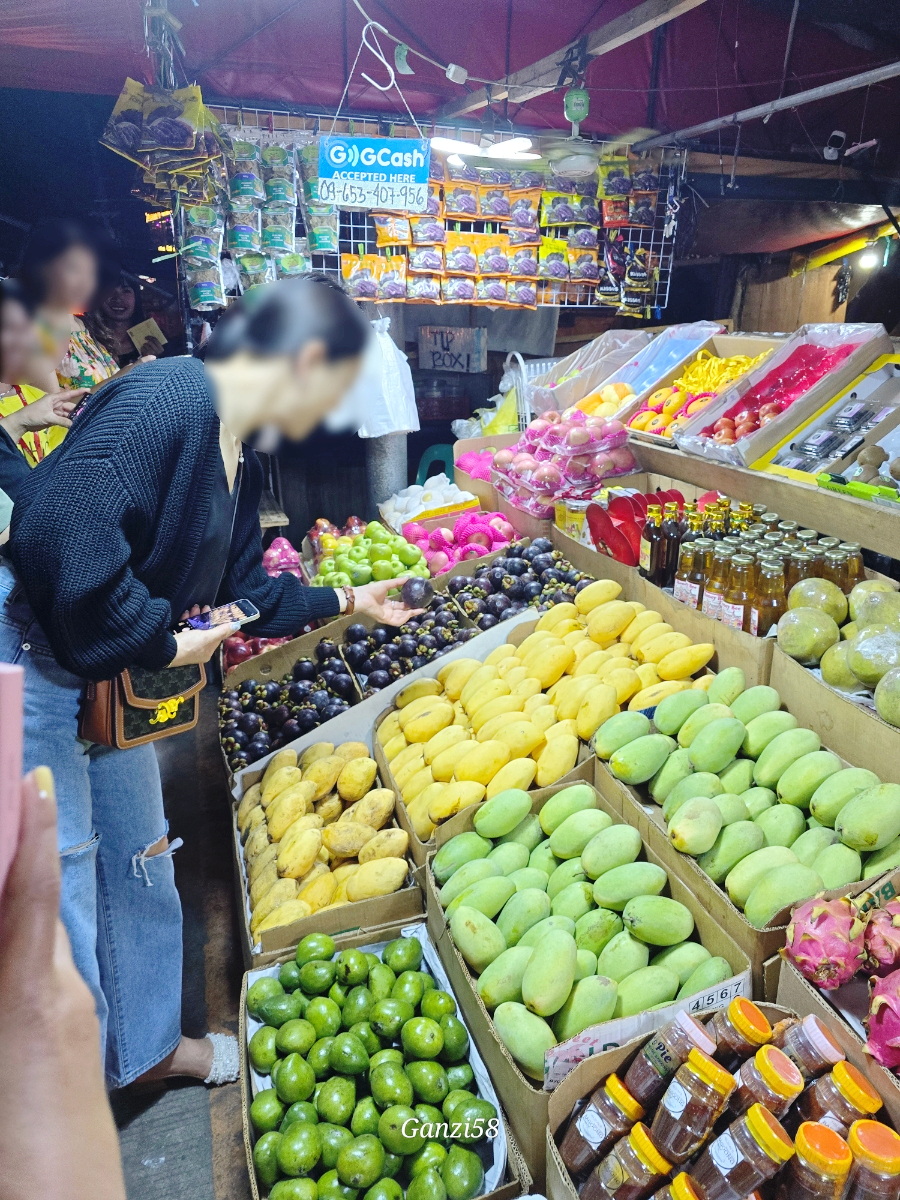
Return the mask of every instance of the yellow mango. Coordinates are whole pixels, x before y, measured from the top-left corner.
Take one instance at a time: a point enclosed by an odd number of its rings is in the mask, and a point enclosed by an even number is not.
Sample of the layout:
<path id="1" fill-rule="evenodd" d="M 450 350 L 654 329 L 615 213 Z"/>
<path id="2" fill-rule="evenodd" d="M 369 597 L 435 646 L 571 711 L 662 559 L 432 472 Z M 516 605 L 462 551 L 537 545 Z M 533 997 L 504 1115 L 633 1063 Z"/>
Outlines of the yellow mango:
<path id="1" fill-rule="evenodd" d="M 636 671 L 626 668 L 611 672 L 605 676 L 603 682 L 616 688 L 617 703 L 621 705 L 633 695 L 641 690 L 641 683 Z"/>
<path id="2" fill-rule="evenodd" d="M 407 723 L 411 720 L 419 713 L 432 706 L 436 700 L 442 700 L 446 697 L 422 696 L 409 702 L 404 709 L 398 710 L 399 714 L 400 729 L 404 729 Z"/>
<path id="3" fill-rule="evenodd" d="M 643 646 L 658 637 L 673 631 L 672 626 L 665 622 L 659 621 L 644 629 L 642 632 L 632 639 L 631 646 L 632 654 L 640 658 L 639 651 Z"/>
<path id="4" fill-rule="evenodd" d="M 499 769 L 507 763 L 512 756 L 507 745 L 495 740 L 478 743 L 456 764 L 455 779 L 460 782 L 475 782 L 479 784 L 486 785 Z"/>
<path id="5" fill-rule="evenodd" d="M 716 677 L 715 673 L 710 673 L 699 677 L 691 683 L 692 688 L 705 691 L 708 691 L 712 683 Z"/>
<path id="6" fill-rule="evenodd" d="M 689 684 L 683 681 L 665 681 L 643 689 L 632 696 L 628 704 L 628 711 L 636 711 L 655 707 L 667 696 L 687 688 Z"/>
<path id="7" fill-rule="evenodd" d="M 239 827 L 240 827 L 244 818 L 249 811 L 255 807 L 261 805 L 261 788 L 258 782 L 247 789 L 238 806 L 237 819 Z"/>
<path id="8" fill-rule="evenodd" d="M 548 740 L 546 747 L 538 760 L 535 782 L 539 788 L 548 786 L 556 782 L 575 767 L 580 743 L 576 734 L 566 733 Z"/>
<path id="9" fill-rule="evenodd" d="M 495 740 L 507 746 L 511 759 L 526 758 L 544 738 L 544 732 L 531 722 L 524 719 L 505 725 L 496 732 Z"/>
<path id="10" fill-rule="evenodd" d="M 435 784 L 429 787 L 407 807 L 407 816 L 417 838 L 422 842 L 428 842 L 434 831 L 434 822 L 428 817 L 428 808 L 431 802 L 442 793 L 447 785 Z"/>
<path id="11" fill-rule="evenodd" d="M 409 758 L 398 771 L 392 770 L 393 779 L 396 785 L 401 791 L 410 778 L 424 767 L 424 753 L 421 746 L 419 755 Z"/>
<path id="12" fill-rule="evenodd" d="M 443 698 L 435 698 L 431 706 L 416 713 L 414 717 L 403 726 L 404 734 L 409 742 L 423 744 L 430 740 L 434 735 L 453 723 L 455 714 L 452 704 Z"/>
<path id="13" fill-rule="evenodd" d="M 391 739 L 383 748 L 384 756 L 390 764 L 401 752 L 407 748 L 408 744 L 405 737 L 402 733 L 398 733 L 395 737 Z"/>
<path id="14" fill-rule="evenodd" d="M 249 862 L 264 850 L 270 841 L 267 824 L 259 824 L 249 836 L 244 846 L 244 850 L 245 860 Z"/>
<path id="15" fill-rule="evenodd" d="M 568 667 L 574 660 L 574 652 L 570 647 L 560 644 L 540 651 L 528 665 L 530 674 L 540 682 L 542 688 L 545 689 L 560 679 Z"/>
<path id="16" fill-rule="evenodd" d="M 661 680 L 686 679 L 693 675 L 708 663 L 715 653 L 715 646 L 711 643 L 699 643 L 686 648 L 677 649 L 666 655 L 657 662 L 657 670 Z"/>
<path id="17" fill-rule="evenodd" d="M 243 821 L 239 821 L 239 831 L 243 840 L 251 833 L 256 826 L 266 821 L 266 813 L 260 804 L 246 811 Z"/>
<path id="18" fill-rule="evenodd" d="M 405 830 L 393 828 L 383 830 L 363 846 L 359 853 L 359 865 L 373 860 L 387 857 L 404 858 L 408 847 L 409 837 Z"/>
<path id="19" fill-rule="evenodd" d="M 252 859 L 245 861 L 248 882 L 252 884 L 261 872 L 271 863 L 275 863 L 280 847 L 280 843 L 268 843 L 261 852 Z"/>
<path id="20" fill-rule="evenodd" d="M 338 886 L 334 876 L 331 872 L 326 872 L 305 886 L 298 894 L 298 899 L 308 904 L 313 913 L 330 903 Z"/>
<path id="21" fill-rule="evenodd" d="M 361 799 L 371 788 L 377 773 L 377 765 L 374 759 L 360 757 L 349 761 L 341 772 L 337 780 L 337 792 L 344 801 L 354 802 Z"/>
<path id="22" fill-rule="evenodd" d="M 394 710 L 385 717 L 377 728 L 376 736 L 379 743 L 383 747 L 394 737 L 401 732 L 399 721 L 399 711 Z"/>
<path id="23" fill-rule="evenodd" d="M 338 886 L 347 878 L 358 869 L 359 863 L 355 861 L 349 861 L 336 866 L 332 872 L 337 882 Z M 360 853 L 364 853 L 369 846 L 373 845 L 380 835 L 376 835 L 376 838 L 371 839 L 366 845 Z M 399 832 L 397 830 L 384 832 Z M 408 834 L 406 837 L 408 842 Z"/>
<path id="24" fill-rule="evenodd" d="M 613 658 L 625 658 L 630 656 L 631 652 L 632 643 L 625 641 L 622 637 L 618 642 L 610 647 L 606 652 Z"/>
<path id="25" fill-rule="evenodd" d="M 443 690 L 441 682 L 434 678 L 420 678 L 409 684 L 398 693 L 395 699 L 396 707 L 401 710 L 407 707 L 410 703 L 423 697 L 434 697 L 442 694 Z"/>
<path id="26" fill-rule="evenodd" d="M 424 755 L 423 745 L 411 743 L 398 753 L 390 763 L 391 768 L 391 772 L 396 778 L 396 774 L 408 763 L 414 761 L 420 761 Z"/>
<path id="27" fill-rule="evenodd" d="M 481 667 L 472 674 L 459 695 L 459 699 L 465 709 L 467 708 L 468 702 L 482 688 L 489 683 L 500 678 L 498 667 L 491 665 L 481 666 Z"/>
<path id="28" fill-rule="evenodd" d="M 261 898 L 278 879 L 276 863 L 272 860 L 268 862 L 264 869 L 259 873 L 250 885 L 249 895 L 251 910 L 255 908 Z"/>
<path id="29" fill-rule="evenodd" d="M 660 682 L 660 680 L 656 665 L 652 663 L 638 665 L 635 669 L 641 683 L 642 689 L 647 688 L 655 684 Z"/>
<path id="30" fill-rule="evenodd" d="M 345 857 L 355 857 L 365 844 L 375 836 L 376 832 L 371 826 L 358 822 L 338 822 L 325 828 L 322 833 L 323 844 L 329 853 Z"/>
<path id="31" fill-rule="evenodd" d="M 360 865 L 359 870 L 353 873 L 346 882 L 346 896 L 351 903 L 379 896 L 389 895 L 400 889 L 405 882 L 410 868 L 405 858 L 392 858 L 386 857 L 373 860 Z"/>
<path id="32" fill-rule="evenodd" d="M 571 633 L 576 632 L 582 637 L 587 635 L 584 626 L 577 620 L 569 618 L 559 622 L 553 629 L 553 635 L 561 639 L 567 644 L 566 639 Z"/>
<path id="33" fill-rule="evenodd" d="M 524 707 L 525 699 L 521 696 L 509 694 L 499 697 L 480 707 L 472 716 L 471 721 L 472 729 L 477 735 L 483 727 L 497 717 L 511 713 L 520 713 Z"/>
<path id="34" fill-rule="evenodd" d="M 583 698 L 576 715 L 576 733 L 581 740 L 588 741 L 602 724 L 619 711 L 617 691 L 611 684 L 601 683 L 592 688 Z"/>
<path id="35" fill-rule="evenodd" d="M 323 820 L 323 825 L 327 825 L 339 819 L 343 811 L 343 804 L 339 797 L 333 793 L 319 801 L 317 801 L 314 807 L 314 811 Z"/>
<path id="36" fill-rule="evenodd" d="M 512 788 L 526 790 L 532 785 L 537 769 L 537 763 L 530 757 L 512 758 L 507 764 L 498 771 L 487 786 L 485 796 L 488 800 L 501 792 Z"/>
<path id="37" fill-rule="evenodd" d="M 370 757 L 370 750 L 366 743 L 359 741 L 349 741 L 336 746 L 334 753 L 336 756 L 342 758 L 346 763 L 357 759 Z"/>
<path id="38" fill-rule="evenodd" d="M 522 712 L 529 717 L 538 708 L 549 706 L 549 702 L 543 692 L 539 692 L 526 699 Z"/>
<path id="39" fill-rule="evenodd" d="M 577 677 L 588 675 L 595 675 L 604 664 L 610 661 L 611 656 L 608 650 L 597 649 L 596 644 L 589 638 L 587 644 L 592 648 L 592 652 L 577 659 L 573 674 Z"/>
<path id="40" fill-rule="evenodd" d="M 283 878 L 276 881 L 259 900 L 251 915 L 251 933 L 256 933 L 260 924 L 279 906 L 297 897 L 297 887 L 296 880 L 289 878 Z"/>
<path id="41" fill-rule="evenodd" d="M 467 714 L 461 703 L 457 700 L 454 704 L 454 724 L 469 729 L 469 719 Z"/>
<path id="42" fill-rule="evenodd" d="M 557 711 L 557 715 L 560 720 L 574 718 L 577 714 L 584 698 L 597 684 L 596 678 L 589 676 L 577 676 L 560 682 L 557 686 L 558 689 L 553 701 Z"/>
<path id="43" fill-rule="evenodd" d="M 503 660 L 515 657 L 515 647 L 508 643 L 503 643 L 490 652 L 484 660 L 484 665 L 493 665 L 499 668 L 500 664 Z"/>
<path id="44" fill-rule="evenodd" d="M 411 802 L 426 787 L 436 781 L 431 767 L 421 767 L 405 784 L 401 789 L 401 796 L 405 802 Z"/>
<path id="45" fill-rule="evenodd" d="M 265 788 L 267 781 L 271 779 L 275 772 L 284 767 L 298 767 L 298 758 L 296 750 L 286 748 L 277 752 L 268 763 L 260 781 L 262 788 Z"/>
<path id="46" fill-rule="evenodd" d="M 612 600 L 594 609 L 588 619 L 587 629 L 589 637 L 595 641 L 612 637 L 618 637 L 634 618 L 634 610 L 628 603 L 618 600 Z"/>
<path id="47" fill-rule="evenodd" d="M 525 638 L 522 641 L 516 649 L 516 655 L 522 662 L 527 655 L 541 643 L 551 636 L 548 630 L 544 629 L 537 629 Z"/>
<path id="48" fill-rule="evenodd" d="M 318 813 L 310 812 L 300 817 L 290 825 L 280 840 L 280 844 L 286 848 L 292 839 L 308 829 L 322 829 L 324 825 L 323 819 Z"/>
<path id="49" fill-rule="evenodd" d="M 554 605 L 540 616 L 536 626 L 536 631 L 545 630 L 555 633 L 557 626 L 563 621 L 576 618 L 579 612 L 574 603 L 564 602 Z"/>
<path id="50" fill-rule="evenodd" d="M 467 738 L 466 731 L 459 726 L 451 724 L 433 736 L 424 746 L 424 761 L 426 765 L 430 765 L 438 755 Z"/>
<path id="51" fill-rule="evenodd" d="M 447 819 L 462 809 L 481 802 L 485 794 L 485 785 L 472 781 L 455 781 L 443 786 L 441 794 L 435 797 L 429 802 L 427 816 L 435 824 Z"/>
<path id="52" fill-rule="evenodd" d="M 464 707 L 470 719 L 481 708 L 495 700 L 510 694 L 511 690 L 508 684 L 500 678 L 488 682 L 478 691 L 471 696 L 468 700 L 464 702 Z"/>
<path id="53" fill-rule="evenodd" d="M 447 783 L 452 779 L 457 764 L 476 744 L 474 740 L 470 738 L 456 744 L 440 754 L 432 761 L 430 769 L 434 781 Z"/>
<path id="54" fill-rule="evenodd" d="M 521 670 L 523 665 L 521 660 L 515 655 L 513 655 L 496 664 L 499 674 L 499 678 L 504 679 L 512 672 Z"/>
<path id="55" fill-rule="evenodd" d="M 658 665 L 662 658 L 674 651 L 687 648 L 692 644 L 691 639 L 685 634 L 672 631 L 643 644 L 637 653 L 643 662 L 652 662 Z"/>
<path id="56" fill-rule="evenodd" d="M 298 893 L 316 879 L 325 874 L 330 873 L 330 867 L 318 857 L 310 869 L 302 876 L 297 879 Z"/>
<path id="57" fill-rule="evenodd" d="M 661 614 L 651 609 L 645 609 L 638 613 L 622 633 L 622 640 L 631 643 L 641 632 L 655 624 L 663 622 Z"/>
<path id="58" fill-rule="evenodd" d="M 373 789 L 354 806 L 356 820 L 380 830 L 390 819 L 393 814 L 395 805 L 395 796 L 392 789 Z"/>
<path id="59" fill-rule="evenodd" d="M 458 700 L 464 687 L 473 674 L 484 665 L 480 661 L 475 659 L 464 658 L 454 661 L 450 666 L 450 670 L 443 682 L 445 695 L 452 701 Z"/>
<path id="60" fill-rule="evenodd" d="M 524 666 L 529 667 L 529 664 L 539 655 L 553 648 L 565 647 L 565 642 L 548 632 L 546 638 L 540 643 L 530 648 L 522 661 Z"/>
<path id="61" fill-rule="evenodd" d="M 549 703 L 535 709 L 530 715 L 529 720 L 546 734 L 546 730 L 557 722 L 557 715 L 555 707 Z"/>
<path id="62" fill-rule="evenodd" d="M 301 770 L 296 767 L 287 766 L 280 768 L 270 775 L 268 781 L 261 789 L 261 804 L 266 809 L 278 795 L 289 787 L 301 781 Z"/>
<path id="63" fill-rule="evenodd" d="M 331 756 L 334 752 L 334 745 L 329 742 L 318 742 L 306 748 L 302 753 L 297 764 L 302 771 L 305 771 L 311 764 L 319 759 Z"/>
<path id="64" fill-rule="evenodd" d="M 562 637 L 565 644 L 571 646 L 574 650 L 578 645 L 590 641 L 587 637 L 586 628 L 579 624 L 577 628 L 567 633 Z"/>
<path id="65" fill-rule="evenodd" d="M 296 879 L 302 877 L 312 868 L 323 846 L 324 830 L 308 829 L 291 839 L 290 843 L 282 847 L 276 860 L 279 875 Z"/>
<path id="66" fill-rule="evenodd" d="M 481 725 L 475 735 L 475 740 L 480 742 L 491 740 L 499 729 L 512 722 L 524 719 L 524 713 L 520 710 L 516 710 L 502 713 Z"/>
<path id="67" fill-rule="evenodd" d="M 574 602 L 574 607 L 579 614 L 587 614 L 598 607 L 616 599 L 621 593 L 622 589 L 620 584 L 612 580 L 605 579 L 594 581 L 576 595 Z"/>
<path id="68" fill-rule="evenodd" d="M 503 678 L 504 682 L 508 685 L 510 689 L 514 688 L 520 682 L 528 677 L 527 669 L 523 666 L 518 666 L 506 672 Z"/>
<path id="69" fill-rule="evenodd" d="M 577 728 L 575 719 L 569 717 L 569 719 L 558 721 L 553 725 L 549 727 L 545 733 L 545 739 L 548 742 L 560 736 L 566 736 L 577 735 Z"/>
<path id="70" fill-rule="evenodd" d="M 527 700 L 541 691 L 541 685 L 540 680 L 529 674 L 522 680 L 514 686 L 511 695 Z"/>
<path id="71" fill-rule="evenodd" d="M 262 921 L 256 927 L 254 934 L 259 935 L 271 929 L 289 925 L 293 923 L 304 919 L 312 914 L 310 907 L 306 902 L 299 899 L 291 899 L 279 905 Z"/>
<path id="72" fill-rule="evenodd" d="M 319 800 L 332 791 L 341 772 L 346 765 L 343 759 L 333 755 L 314 761 L 304 774 L 304 782 L 311 782 L 315 783 L 314 800 Z"/>

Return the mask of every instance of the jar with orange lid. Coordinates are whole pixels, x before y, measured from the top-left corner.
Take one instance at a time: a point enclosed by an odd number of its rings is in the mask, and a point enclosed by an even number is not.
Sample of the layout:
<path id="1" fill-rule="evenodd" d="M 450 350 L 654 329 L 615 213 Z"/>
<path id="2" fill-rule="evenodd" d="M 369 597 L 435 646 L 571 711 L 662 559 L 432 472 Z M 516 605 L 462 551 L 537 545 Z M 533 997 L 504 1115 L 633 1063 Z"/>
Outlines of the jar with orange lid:
<path id="1" fill-rule="evenodd" d="M 768 1180 L 775 1176 L 794 1153 L 793 1143 L 777 1119 L 761 1103 L 755 1103 L 709 1144 L 689 1170 L 691 1181 L 703 1200 L 743 1200 Z"/>
<path id="2" fill-rule="evenodd" d="M 761 1047 L 752 1058 L 746 1060 L 735 1074 L 736 1086 L 729 1103 L 729 1110 L 736 1115 L 744 1113 L 756 1102 L 762 1103 L 775 1117 L 782 1118 L 802 1091 L 804 1086 L 803 1079 L 796 1065 L 777 1047 L 768 1044 Z"/>
<path id="3" fill-rule="evenodd" d="M 795 1062 L 807 1083 L 827 1071 L 845 1058 L 844 1053 L 819 1018 L 811 1013 L 801 1019 L 793 1022 L 786 1021 L 781 1023 L 775 1044 Z"/>
<path id="4" fill-rule="evenodd" d="M 852 1163 L 852 1154 L 846 1141 L 835 1131 L 818 1122 L 804 1122 L 799 1127 L 794 1139 L 795 1155 L 778 1180 L 773 1200 L 841 1200 Z"/>
<path id="5" fill-rule="evenodd" d="M 701 1050 L 691 1049 L 686 1062 L 679 1068 L 658 1105 L 650 1130 L 651 1137 L 659 1152 L 672 1162 L 678 1164 L 683 1163 L 700 1148 L 711 1132 L 716 1121 L 724 1110 L 735 1087 L 735 1078 Z"/>
<path id="6" fill-rule="evenodd" d="M 655 1194 L 652 1200 L 703 1200 L 685 1172 L 681 1172 Z"/>
<path id="7" fill-rule="evenodd" d="M 731 1001 L 727 1007 L 718 1011 L 708 1023 L 707 1028 L 718 1046 L 714 1058 L 727 1070 L 733 1072 L 762 1046 L 771 1040 L 772 1032 L 770 1024 L 764 1014 L 753 1002 L 742 997 L 737 997 Z"/>
<path id="8" fill-rule="evenodd" d="M 837 1063 L 830 1072 L 821 1076 L 812 1083 L 798 1100 L 796 1110 L 800 1120 L 821 1122 L 846 1138 L 852 1123 L 871 1117 L 883 1107 L 881 1097 L 864 1075 L 852 1064 L 844 1060 Z"/>
<path id="9" fill-rule="evenodd" d="M 897 1200 L 900 1195 L 900 1135 L 880 1122 L 873 1120 L 859 1120 L 852 1125 L 848 1137 L 848 1142 L 854 1161 L 850 1171 L 847 1190 L 844 1200 Z"/>
<path id="10" fill-rule="evenodd" d="M 625 1076 L 624 1083 L 631 1095 L 647 1109 L 656 1104 L 663 1094 L 669 1081 L 695 1048 L 712 1057 L 716 1048 L 715 1043 L 703 1025 L 685 1011 L 681 1011 L 666 1025 L 650 1037 L 632 1061 Z"/>
<path id="11" fill-rule="evenodd" d="M 644 1200 L 657 1190 L 673 1167 L 656 1149 L 644 1124 L 637 1122 L 625 1137 L 621 1138 L 590 1174 L 580 1192 L 581 1200 L 639 1200 Z"/>
<path id="12" fill-rule="evenodd" d="M 571 1120 L 559 1147 L 560 1155 L 570 1174 L 575 1177 L 582 1175 L 596 1165 L 612 1146 L 644 1116 L 644 1109 L 628 1091 L 617 1075 L 613 1073 L 590 1096 L 585 1107 Z"/>

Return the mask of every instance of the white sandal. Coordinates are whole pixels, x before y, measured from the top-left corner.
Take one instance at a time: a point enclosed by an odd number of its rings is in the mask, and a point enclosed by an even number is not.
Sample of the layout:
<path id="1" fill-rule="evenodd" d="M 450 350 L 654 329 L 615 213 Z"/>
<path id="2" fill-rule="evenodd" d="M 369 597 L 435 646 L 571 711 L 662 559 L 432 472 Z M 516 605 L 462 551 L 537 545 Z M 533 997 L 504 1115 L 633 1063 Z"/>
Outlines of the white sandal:
<path id="1" fill-rule="evenodd" d="M 235 1082 L 239 1076 L 239 1055 L 237 1039 L 229 1034 L 211 1033 L 205 1036 L 213 1044 L 213 1059 L 209 1074 L 203 1083 L 212 1086 L 220 1086 L 224 1084 Z"/>

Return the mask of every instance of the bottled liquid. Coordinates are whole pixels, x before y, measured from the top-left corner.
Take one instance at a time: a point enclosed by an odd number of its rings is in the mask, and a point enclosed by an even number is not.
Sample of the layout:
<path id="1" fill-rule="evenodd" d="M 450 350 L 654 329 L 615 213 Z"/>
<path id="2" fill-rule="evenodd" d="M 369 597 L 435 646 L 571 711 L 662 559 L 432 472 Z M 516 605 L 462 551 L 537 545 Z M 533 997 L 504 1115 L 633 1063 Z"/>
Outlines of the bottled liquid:
<path id="1" fill-rule="evenodd" d="M 653 1200 L 703 1200 L 685 1172 L 681 1172 L 655 1194 Z"/>
<path id="2" fill-rule="evenodd" d="M 788 595 L 795 584 L 813 575 L 814 559 L 809 553 L 795 551 L 790 554 L 787 564 L 785 585 Z"/>
<path id="3" fill-rule="evenodd" d="M 724 1110 L 736 1085 L 734 1077 L 710 1057 L 697 1049 L 691 1049 L 686 1062 L 680 1067 L 671 1081 L 656 1110 L 649 1133 L 658 1151 L 669 1161 L 678 1164 L 683 1163 L 701 1147 L 711 1132 L 716 1121 Z"/>
<path id="4" fill-rule="evenodd" d="M 580 1193 L 581 1200 L 642 1200 L 654 1193 L 664 1181 L 673 1166 L 656 1149 L 644 1124 L 637 1122 L 628 1134 L 620 1139 L 588 1177 Z"/>
<path id="5" fill-rule="evenodd" d="M 662 509 L 657 505 L 648 505 L 647 518 L 641 534 L 639 562 L 639 573 L 651 582 L 656 583 L 663 560 Z"/>
<path id="6" fill-rule="evenodd" d="M 688 501 L 683 504 L 679 523 L 682 541 L 688 531 L 692 516 L 697 515 L 697 509 L 696 502 Z"/>
<path id="7" fill-rule="evenodd" d="M 831 1071 L 815 1080 L 800 1097 L 795 1110 L 800 1120 L 820 1122 L 846 1138 L 853 1123 L 873 1116 L 882 1106 L 882 1099 L 862 1073 L 852 1064 L 844 1060 L 837 1063 Z"/>
<path id="8" fill-rule="evenodd" d="M 721 513 L 715 512 L 709 519 L 709 536 L 718 541 L 722 541 L 727 532 L 726 524 L 724 518 Z"/>
<path id="9" fill-rule="evenodd" d="M 709 1144 L 689 1171 L 691 1181 L 704 1200 L 743 1200 L 776 1174 L 795 1153 L 791 1140 L 779 1122 L 762 1104 L 756 1103 Z"/>
<path id="10" fill-rule="evenodd" d="M 798 527 L 797 522 L 791 521 L 780 521 L 776 527 L 785 537 L 796 534 Z"/>
<path id="11" fill-rule="evenodd" d="M 762 516 L 767 510 L 767 506 L 763 503 L 754 503 L 752 506 L 752 511 L 754 516 L 754 520 L 758 522 L 762 520 Z"/>
<path id="12" fill-rule="evenodd" d="M 770 511 L 761 513 L 759 517 L 759 522 L 766 526 L 767 530 L 770 532 L 774 531 L 780 522 L 780 518 L 778 514 Z"/>
<path id="13" fill-rule="evenodd" d="M 828 579 L 845 592 L 846 570 L 845 572 L 846 556 L 841 550 L 827 550 L 824 556 L 823 578 Z"/>
<path id="14" fill-rule="evenodd" d="M 680 545 L 678 563 L 673 582 L 673 591 L 674 599 L 686 604 L 692 608 L 696 608 L 699 588 L 690 581 L 694 570 L 695 542 L 685 541 Z"/>
<path id="15" fill-rule="evenodd" d="M 818 539 L 818 534 L 815 530 L 809 529 L 799 529 L 796 534 L 796 538 L 806 550 L 815 545 Z"/>
<path id="16" fill-rule="evenodd" d="M 712 568 L 713 555 L 716 544 L 712 539 L 704 538 L 698 538 L 694 544 L 694 562 L 690 582 L 697 587 L 696 600 L 696 606 L 698 610 L 702 608 L 703 598 L 707 580 Z"/>
<path id="17" fill-rule="evenodd" d="M 780 545 L 782 540 L 780 533 L 770 531 L 763 535 L 762 540 L 765 544 L 772 546 L 773 548 Z"/>
<path id="18" fill-rule="evenodd" d="M 729 582 L 722 599 L 720 620 L 726 625 L 739 630 L 749 631 L 750 615 L 754 590 L 754 560 L 750 555 L 736 554 L 732 558 Z"/>
<path id="19" fill-rule="evenodd" d="M 854 1161 L 850 1171 L 845 1200 L 897 1200 L 900 1195 L 900 1135 L 881 1123 L 873 1120 L 859 1120 L 851 1127 L 848 1137 L 848 1142 Z"/>
<path id="20" fill-rule="evenodd" d="M 774 1041 L 796 1064 L 807 1082 L 827 1071 L 845 1058 L 843 1051 L 820 1020 L 812 1013 L 798 1020 L 787 1019 L 779 1024 Z"/>
<path id="21" fill-rule="evenodd" d="M 864 581 L 866 577 L 861 548 L 859 543 L 840 543 L 839 550 L 847 554 L 847 561 L 845 569 L 845 576 L 844 589 L 847 595 L 857 583 Z"/>
<path id="22" fill-rule="evenodd" d="M 757 539 L 762 537 L 767 531 L 767 527 L 761 521 L 757 520 L 752 524 L 751 524 L 747 532 Z"/>
<path id="23" fill-rule="evenodd" d="M 668 588 L 673 586 L 674 578 L 678 562 L 681 533 L 677 504 L 673 501 L 664 505 L 662 529 L 663 539 L 663 563 L 659 579 L 656 581 L 660 587 Z"/>
<path id="24" fill-rule="evenodd" d="M 738 552 L 742 545 L 741 537 L 737 535 L 729 535 L 722 539 L 722 544 L 727 546 L 734 552 Z"/>
<path id="25" fill-rule="evenodd" d="M 840 539 L 833 537 L 824 537 L 819 539 L 817 546 L 823 554 L 828 552 L 830 550 L 834 550 L 838 548 L 840 544 Z"/>
<path id="26" fill-rule="evenodd" d="M 702 537 L 702 528 L 703 520 L 702 515 L 695 511 L 689 514 L 682 536 L 682 542 L 698 540 Z"/>
<path id="27" fill-rule="evenodd" d="M 774 1200 L 841 1200 L 852 1162 L 852 1154 L 846 1141 L 830 1128 L 815 1122 L 803 1122 L 795 1135 L 795 1155 L 777 1181 Z"/>
<path id="28" fill-rule="evenodd" d="M 764 1014 L 753 1002 L 742 997 L 737 997 L 724 1009 L 719 1010 L 708 1023 L 709 1031 L 718 1046 L 714 1057 L 725 1069 L 733 1072 L 761 1046 L 770 1042 L 772 1038 L 772 1028 Z"/>
<path id="29" fill-rule="evenodd" d="M 755 595 L 750 611 L 749 632 L 756 636 L 764 637 L 785 612 L 787 607 L 783 564 L 779 558 L 764 557 L 759 560 Z"/>
<path id="30" fill-rule="evenodd" d="M 702 603 L 702 610 L 704 614 L 718 620 L 721 616 L 721 605 L 723 596 L 726 589 L 731 557 L 731 553 L 728 548 L 716 545 L 713 554 L 713 560 L 704 591 Z"/>
<path id="31" fill-rule="evenodd" d="M 760 1048 L 752 1058 L 746 1060 L 735 1074 L 737 1086 L 729 1102 L 729 1111 L 738 1116 L 745 1112 L 756 1102 L 763 1104 L 773 1116 L 783 1119 L 793 1102 L 803 1090 L 803 1079 L 796 1065 L 776 1046 L 766 1045 Z"/>
<path id="32" fill-rule="evenodd" d="M 692 1049 L 697 1049 L 712 1057 L 716 1048 L 715 1043 L 703 1025 L 683 1010 L 661 1029 L 650 1037 L 633 1060 L 625 1076 L 624 1085 L 632 1096 L 647 1109 L 656 1104 L 665 1091 L 668 1082 L 687 1059 Z"/>
<path id="33" fill-rule="evenodd" d="M 633 1125 L 644 1117 L 644 1109 L 629 1092 L 616 1074 L 611 1074 L 590 1097 L 585 1107 L 570 1123 L 559 1148 L 562 1159 L 570 1173 L 577 1177 L 595 1166 L 618 1140 L 630 1131 Z"/>

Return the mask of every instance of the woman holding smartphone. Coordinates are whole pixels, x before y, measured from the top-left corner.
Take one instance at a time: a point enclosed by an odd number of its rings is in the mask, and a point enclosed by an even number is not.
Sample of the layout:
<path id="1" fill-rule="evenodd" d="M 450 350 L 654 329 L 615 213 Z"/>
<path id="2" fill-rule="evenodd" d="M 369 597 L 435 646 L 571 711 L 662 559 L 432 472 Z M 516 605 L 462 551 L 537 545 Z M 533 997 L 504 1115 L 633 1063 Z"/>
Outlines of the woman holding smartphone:
<path id="1" fill-rule="evenodd" d="M 77 737 L 79 707 L 87 681 L 112 679 L 128 667 L 158 668 L 206 662 L 233 626 L 173 632 L 182 615 L 219 602 L 248 599 L 262 614 L 254 626 L 261 636 L 291 635 L 308 620 L 354 610 L 400 625 L 411 611 L 385 597 L 397 581 L 336 590 L 306 588 L 290 573 L 271 579 L 264 570 L 258 512 L 263 470 L 248 443 L 265 427 L 297 440 L 306 436 L 339 401 L 357 376 L 370 325 L 351 299 L 324 281 L 305 280 L 256 289 L 224 314 L 211 338 L 204 363 L 188 357 L 153 363 L 110 382 L 87 400 L 63 444 L 20 485 L 5 560 L 0 565 L 0 660 L 25 666 L 25 769 L 48 764 L 56 780 L 62 877 L 61 911 L 78 968 L 93 992 L 100 1020 L 107 1086 L 120 1088 L 136 1079 L 189 1075 L 214 1083 L 235 1077 L 237 1043 L 219 1034 L 192 1040 L 181 1035 L 182 921 L 165 818 L 157 760 L 151 744 L 121 751 L 84 742 Z"/>

